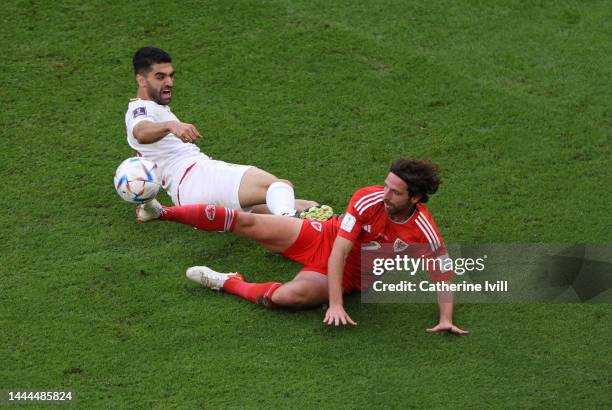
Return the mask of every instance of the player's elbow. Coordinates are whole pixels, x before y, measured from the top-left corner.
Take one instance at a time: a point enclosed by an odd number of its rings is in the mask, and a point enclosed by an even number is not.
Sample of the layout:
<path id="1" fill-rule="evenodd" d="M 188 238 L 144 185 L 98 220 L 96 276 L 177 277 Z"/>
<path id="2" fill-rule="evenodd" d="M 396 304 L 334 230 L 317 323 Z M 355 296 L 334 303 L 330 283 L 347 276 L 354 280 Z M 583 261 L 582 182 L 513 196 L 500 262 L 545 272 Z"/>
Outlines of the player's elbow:
<path id="1" fill-rule="evenodd" d="M 147 131 L 146 123 L 144 122 L 140 122 L 142 123 L 137 124 L 132 131 L 132 134 L 138 143 L 143 144 L 148 144 L 152 142 L 148 132 Z"/>
<path id="2" fill-rule="evenodd" d="M 335 243 L 328 260 L 328 270 L 331 272 L 343 272 L 346 260 L 350 252 L 351 248 L 346 246 L 337 246 Z"/>
<path id="3" fill-rule="evenodd" d="M 331 256 L 340 260 L 344 261 L 352 250 L 353 245 L 352 241 L 341 237 L 337 237 L 333 245 Z"/>
<path id="4" fill-rule="evenodd" d="M 150 143 L 149 139 L 147 138 L 145 133 L 141 131 L 134 130 L 133 133 L 133 135 L 137 142 L 141 144 L 146 144 Z"/>
<path id="5" fill-rule="evenodd" d="M 332 264 L 336 265 L 340 265 L 344 264 L 348 255 L 348 252 L 347 252 L 342 249 L 335 249 L 337 250 L 332 250 L 332 251 L 329 258 L 329 263 Z"/>

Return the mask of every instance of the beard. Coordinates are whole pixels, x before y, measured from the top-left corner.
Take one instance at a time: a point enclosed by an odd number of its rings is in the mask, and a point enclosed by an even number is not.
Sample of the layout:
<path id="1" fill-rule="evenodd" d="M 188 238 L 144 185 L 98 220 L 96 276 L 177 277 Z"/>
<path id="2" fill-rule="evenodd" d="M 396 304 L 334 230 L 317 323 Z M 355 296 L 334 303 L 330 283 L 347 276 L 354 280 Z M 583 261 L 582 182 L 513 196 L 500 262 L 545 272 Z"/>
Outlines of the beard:
<path id="1" fill-rule="evenodd" d="M 150 99 L 160 105 L 169 105 L 171 101 L 172 97 L 172 87 L 167 87 L 156 89 L 150 85 L 147 88 L 147 92 Z"/>
<path id="2" fill-rule="evenodd" d="M 402 217 L 407 215 L 411 213 L 413 209 L 414 205 L 411 203 L 405 204 L 399 205 L 401 204 L 395 204 L 385 200 L 384 202 L 385 206 L 385 210 L 390 217 Z"/>

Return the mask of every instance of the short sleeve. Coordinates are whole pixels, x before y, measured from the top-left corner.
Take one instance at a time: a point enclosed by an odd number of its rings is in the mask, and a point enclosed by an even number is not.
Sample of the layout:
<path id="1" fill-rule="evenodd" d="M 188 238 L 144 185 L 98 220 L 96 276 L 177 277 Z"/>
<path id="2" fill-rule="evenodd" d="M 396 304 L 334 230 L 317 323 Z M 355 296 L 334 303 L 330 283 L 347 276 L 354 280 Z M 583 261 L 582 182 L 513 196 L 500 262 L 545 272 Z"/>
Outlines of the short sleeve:
<path id="1" fill-rule="evenodd" d="M 436 282 L 449 281 L 454 275 L 452 268 L 452 261 L 449 256 L 447 247 L 441 236 L 438 228 L 433 218 L 426 209 L 420 208 L 419 213 L 416 218 L 416 225 L 418 226 L 421 239 L 418 241 L 423 244 L 423 256 L 436 262 L 426 265 L 429 267 L 428 272 L 431 279 Z"/>
<path id="2" fill-rule="evenodd" d="M 126 115 L 126 127 L 129 135 L 133 135 L 132 133 L 135 126 L 142 121 L 146 121 L 157 122 L 153 108 L 149 105 L 147 105 L 144 101 L 140 101 L 135 104 L 131 104 Z"/>
<path id="3" fill-rule="evenodd" d="M 356 243 L 360 234 L 365 221 L 369 218 L 370 214 L 368 210 L 372 206 L 382 201 L 383 193 L 382 188 L 376 187 L 373 191 L 372 188 L 366 188 L 358 190 L 352 197 L 350 201 L 340 225 L 338 235 Z"/>

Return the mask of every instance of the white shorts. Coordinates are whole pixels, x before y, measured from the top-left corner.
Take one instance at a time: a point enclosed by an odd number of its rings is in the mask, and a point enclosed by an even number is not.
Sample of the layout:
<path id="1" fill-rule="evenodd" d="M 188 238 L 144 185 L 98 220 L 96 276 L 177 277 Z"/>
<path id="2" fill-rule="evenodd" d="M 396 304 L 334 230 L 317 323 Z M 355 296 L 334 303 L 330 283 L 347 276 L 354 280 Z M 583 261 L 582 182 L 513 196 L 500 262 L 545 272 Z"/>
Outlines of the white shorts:
<path id="1" fill-rule="evenodd" d="M 253 166 L 249 166 L 227 163 L 222 161 L 207 159 L 199 159 L 195 163 L 183 176 L 174 195 L 171 195 L 172 200 L 175 205 L 202 204 L 208 204 L 219 205 L 239 210 L 242 210 L 239 199 L 239 189 L 242 178 L 246 171 Z"/>

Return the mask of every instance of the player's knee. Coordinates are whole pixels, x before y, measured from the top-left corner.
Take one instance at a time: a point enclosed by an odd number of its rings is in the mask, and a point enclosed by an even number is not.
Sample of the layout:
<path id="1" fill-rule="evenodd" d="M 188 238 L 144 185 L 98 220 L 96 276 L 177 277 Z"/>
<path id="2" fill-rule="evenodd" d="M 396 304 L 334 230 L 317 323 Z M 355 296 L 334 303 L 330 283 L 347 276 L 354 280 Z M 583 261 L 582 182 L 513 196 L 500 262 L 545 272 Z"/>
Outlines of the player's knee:
<path id="1" fill-rule="evenodd" d="M 284 289 L 280 291 L 275 292 L 272 296 L 272 302 L 276 305 L 286 307 L 299 307 L 309 305 L 311 301 L 308 293 L 304 290 L 299 288 L 294 287 L 290 289 Z"/>
<path id="2" fill-rule="evenodd" d="M 286 184 L 293 188 L 293 184 L 288 180 L 284 179 L 280 179 L 276 177 L 272 176 L 274 177 L 270 180 L 262 181 L 262 186 L 266 189 L 268 189 L 272 184 L 277 183 L 281 183 Z"/>
<path id="3" fill-rule="evenodd" d="M 274 183 L 279 182 L 285 183 L 293 187 L 293 184 L 288 180 L 279 178 L 272 174 L 259 168 L 254 167 L 249 171 L 248 171 L 254 185 L 261 189 L 261 188 L 266 189 Z"/>
<path id="4" fill-rule="evenodd" d="M 235 228 L 245 229 L 253 227 L 257 222 L 256 216 L 254 214 L 247 212 L 239 212 L 238 217 L 236 221 L 236 226 Z"/>
<path id="5" fill-rule="evenodd" d="M 289 186 L 293 187 L 293 183 L 292 185 L 291 181 L 284 179 L 278 179 L 274 182 L 281 182 L 289 185 Z"/>

